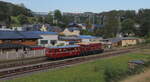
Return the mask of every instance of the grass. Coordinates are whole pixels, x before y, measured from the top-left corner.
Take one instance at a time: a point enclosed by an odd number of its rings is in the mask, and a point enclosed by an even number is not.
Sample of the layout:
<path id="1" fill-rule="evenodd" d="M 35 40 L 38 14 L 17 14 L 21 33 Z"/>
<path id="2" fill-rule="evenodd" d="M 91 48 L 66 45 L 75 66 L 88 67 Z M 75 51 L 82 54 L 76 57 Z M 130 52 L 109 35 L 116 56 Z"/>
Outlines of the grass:
<path id="1" fill-rule="evenodd" d="M 23 77 L 11 80 L 3 81 L 6 82 L 105 82 L 104 77 L 104 71 L 105 67 L 110 65 L 114 67 L 114 68 L 118 68 L 123 70 L 126 71 L 128 67 L 127 63 L 128 63 L 129 60 L 142 59 L 150 59 L 150 49 L 148 50 L 141 50 L 140 52 L 130 53 L 126 55 L 122 56 L 108 58 L 94 61 L 95 62 L 91 62 L 84 64 L 82 64 L 74 66 L 61 69 L 53 70 L 47 71 L 49 72 L 44 72 L 35 74 L 28 76 Z"/>

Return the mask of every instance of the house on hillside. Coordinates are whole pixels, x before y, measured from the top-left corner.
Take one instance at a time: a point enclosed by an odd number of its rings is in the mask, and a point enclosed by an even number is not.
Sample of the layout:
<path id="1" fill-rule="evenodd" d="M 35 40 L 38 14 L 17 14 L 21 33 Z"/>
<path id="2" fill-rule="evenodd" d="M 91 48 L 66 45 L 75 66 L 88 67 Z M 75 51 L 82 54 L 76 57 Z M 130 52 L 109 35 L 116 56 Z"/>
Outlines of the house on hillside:
<path id="1" fill-rule="evenodd" d="M 25 25 L 22 27 L 22 31 L 43 31 L 47 32 L 45 31 L 54 32 L 59 32 L 57 33 L 62 32 L 62 28 L 55 26 L 51 26 L 48 24 L 43 24 L 45 25 L 39 24 L 35 24 L 33 25 Z"/>
<path id="2" fill-rule="evenodd" d="M 87 25 L 85 24 L 78 24 L 78 27 L 82 29 L 82 30 L 86 30 Z"/>
<path id="3" fill-rule="evenodd" d="M 48 27 L 46 25 L 42 25 L 42 28 L 41 26 L 40 31 L 46 31 L 44 32 L 48 31 Z"/>
<path id="4" fill-rule="evenodd" d="M 52 26 L 51 29 L 50 29 L 47 31 L 55 32 L 59 33 L 63 31 L 63 29 L 57 26 Z"/>
<path id="5" fill-rule="evenodd" d="M 60 35 L 69 36 L 79 36 L 80 34 L 80 29 L 76 27 L 69 27 L 71 28 L 66 28 L 64 31 L 59 33 Z"/>
<path id="6" fill-rule="evenodd" d="M 103 28 L 103 25 L 101 24 L 91 24 L 93 25 L 89 28 L 88 29 L 89 32 L 93 32 L 96 28 L 97 29 Z"/>
<path id="7" fill-rule="evenodd" d="M 68 27 L 77 27 L 78 25 L 76 22 L 72 22 L 68 24 Z"/>
<path id="8" fill-rule="evenodd" d="M 94 29 L 103 28 L 103 25 L 101 24 L 92 24 L 92 28 Z"/>
<path id="9" fill-rule="evenodd" d="M 23 28 L 21 27 L 12 27 L 12 30 L 17 31 L 23 31 Z"/>

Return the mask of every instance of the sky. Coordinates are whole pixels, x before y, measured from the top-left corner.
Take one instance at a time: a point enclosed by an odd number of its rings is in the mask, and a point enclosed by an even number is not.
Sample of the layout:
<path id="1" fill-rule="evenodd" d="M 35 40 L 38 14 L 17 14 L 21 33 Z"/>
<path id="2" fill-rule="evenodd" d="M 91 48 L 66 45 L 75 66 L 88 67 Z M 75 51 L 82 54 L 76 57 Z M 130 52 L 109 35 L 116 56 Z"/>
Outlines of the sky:
<path id="1" fill-rule="evenodd" d="M 15 3 L 15 4 L 24 3 L 25 6 L 35 12 L 44 12 L 55 11 L 53 10 L 57 9 L 61 10 L 63 12 L 72 12 L 76 13 L 87 12 L 93 12 L 97 13 L 106 11 L 115 10 L 137 10 L 141 8 L 150 8 L 150 0 L 2 0 L 0 1 L 5 1 Z"/>

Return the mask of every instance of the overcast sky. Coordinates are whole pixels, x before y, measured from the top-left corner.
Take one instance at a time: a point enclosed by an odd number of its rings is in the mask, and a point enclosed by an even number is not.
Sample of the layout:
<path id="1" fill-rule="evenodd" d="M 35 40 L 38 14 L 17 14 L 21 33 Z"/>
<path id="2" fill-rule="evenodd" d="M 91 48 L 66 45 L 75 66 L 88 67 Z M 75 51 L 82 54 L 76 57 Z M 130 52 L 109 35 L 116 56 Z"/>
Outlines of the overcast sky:
<path id="1" fill-rule="evenodd" d="M 121 10 L 119 9 L 128 10 L 126 9 L 133 10 L 137 10 L 141 8 L 150 8 L 150 0 L 2 0 L 5 1 L 10 2 L 18 4 L 20 3 L 24 3 L 25 6 L 30 9 L 36 12 L 47 12 L 52 11 L 56 9 L 58 9 L 64 12 L 77 12 L 75 13 L 80 12 L 100 12 L 112 10 Z"/>

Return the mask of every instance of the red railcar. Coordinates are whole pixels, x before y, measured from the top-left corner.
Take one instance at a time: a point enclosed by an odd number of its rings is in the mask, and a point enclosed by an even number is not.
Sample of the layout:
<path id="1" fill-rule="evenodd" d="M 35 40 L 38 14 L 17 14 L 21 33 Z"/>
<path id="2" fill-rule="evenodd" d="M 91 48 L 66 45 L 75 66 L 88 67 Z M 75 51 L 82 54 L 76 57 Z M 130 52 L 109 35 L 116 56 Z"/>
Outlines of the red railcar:
<path id="1" fill-rule="evenodd" d="M 68 57 L 79 56 L 87 55 L 96 54 L 103 52 L 102 44 L 100 43 L 80 43 L 77 45 L 70 45 L 66 46 L 54 47 L 50 47 L 46 48 L 46 56 L 51 59 L 56 59 Z"/>
<path id="2" fill-rule="evenodd" d="M 80 46 L 78 45 L 69 45 L 67 46 L 53 47 L 46 48 L 46 56 L 53 59 L 65 58 L 66 57 L 79 56 L 80 54 Z"/>
<path id="3" fill-rule="evenodd" d="M 81 51 L 82 49 L 81 53 L 82 55 L 86 55 L 97 54 L 103 52 L 103 48 L 101 43 L 79 43 L 77 44 L 81 46 Z"/>

